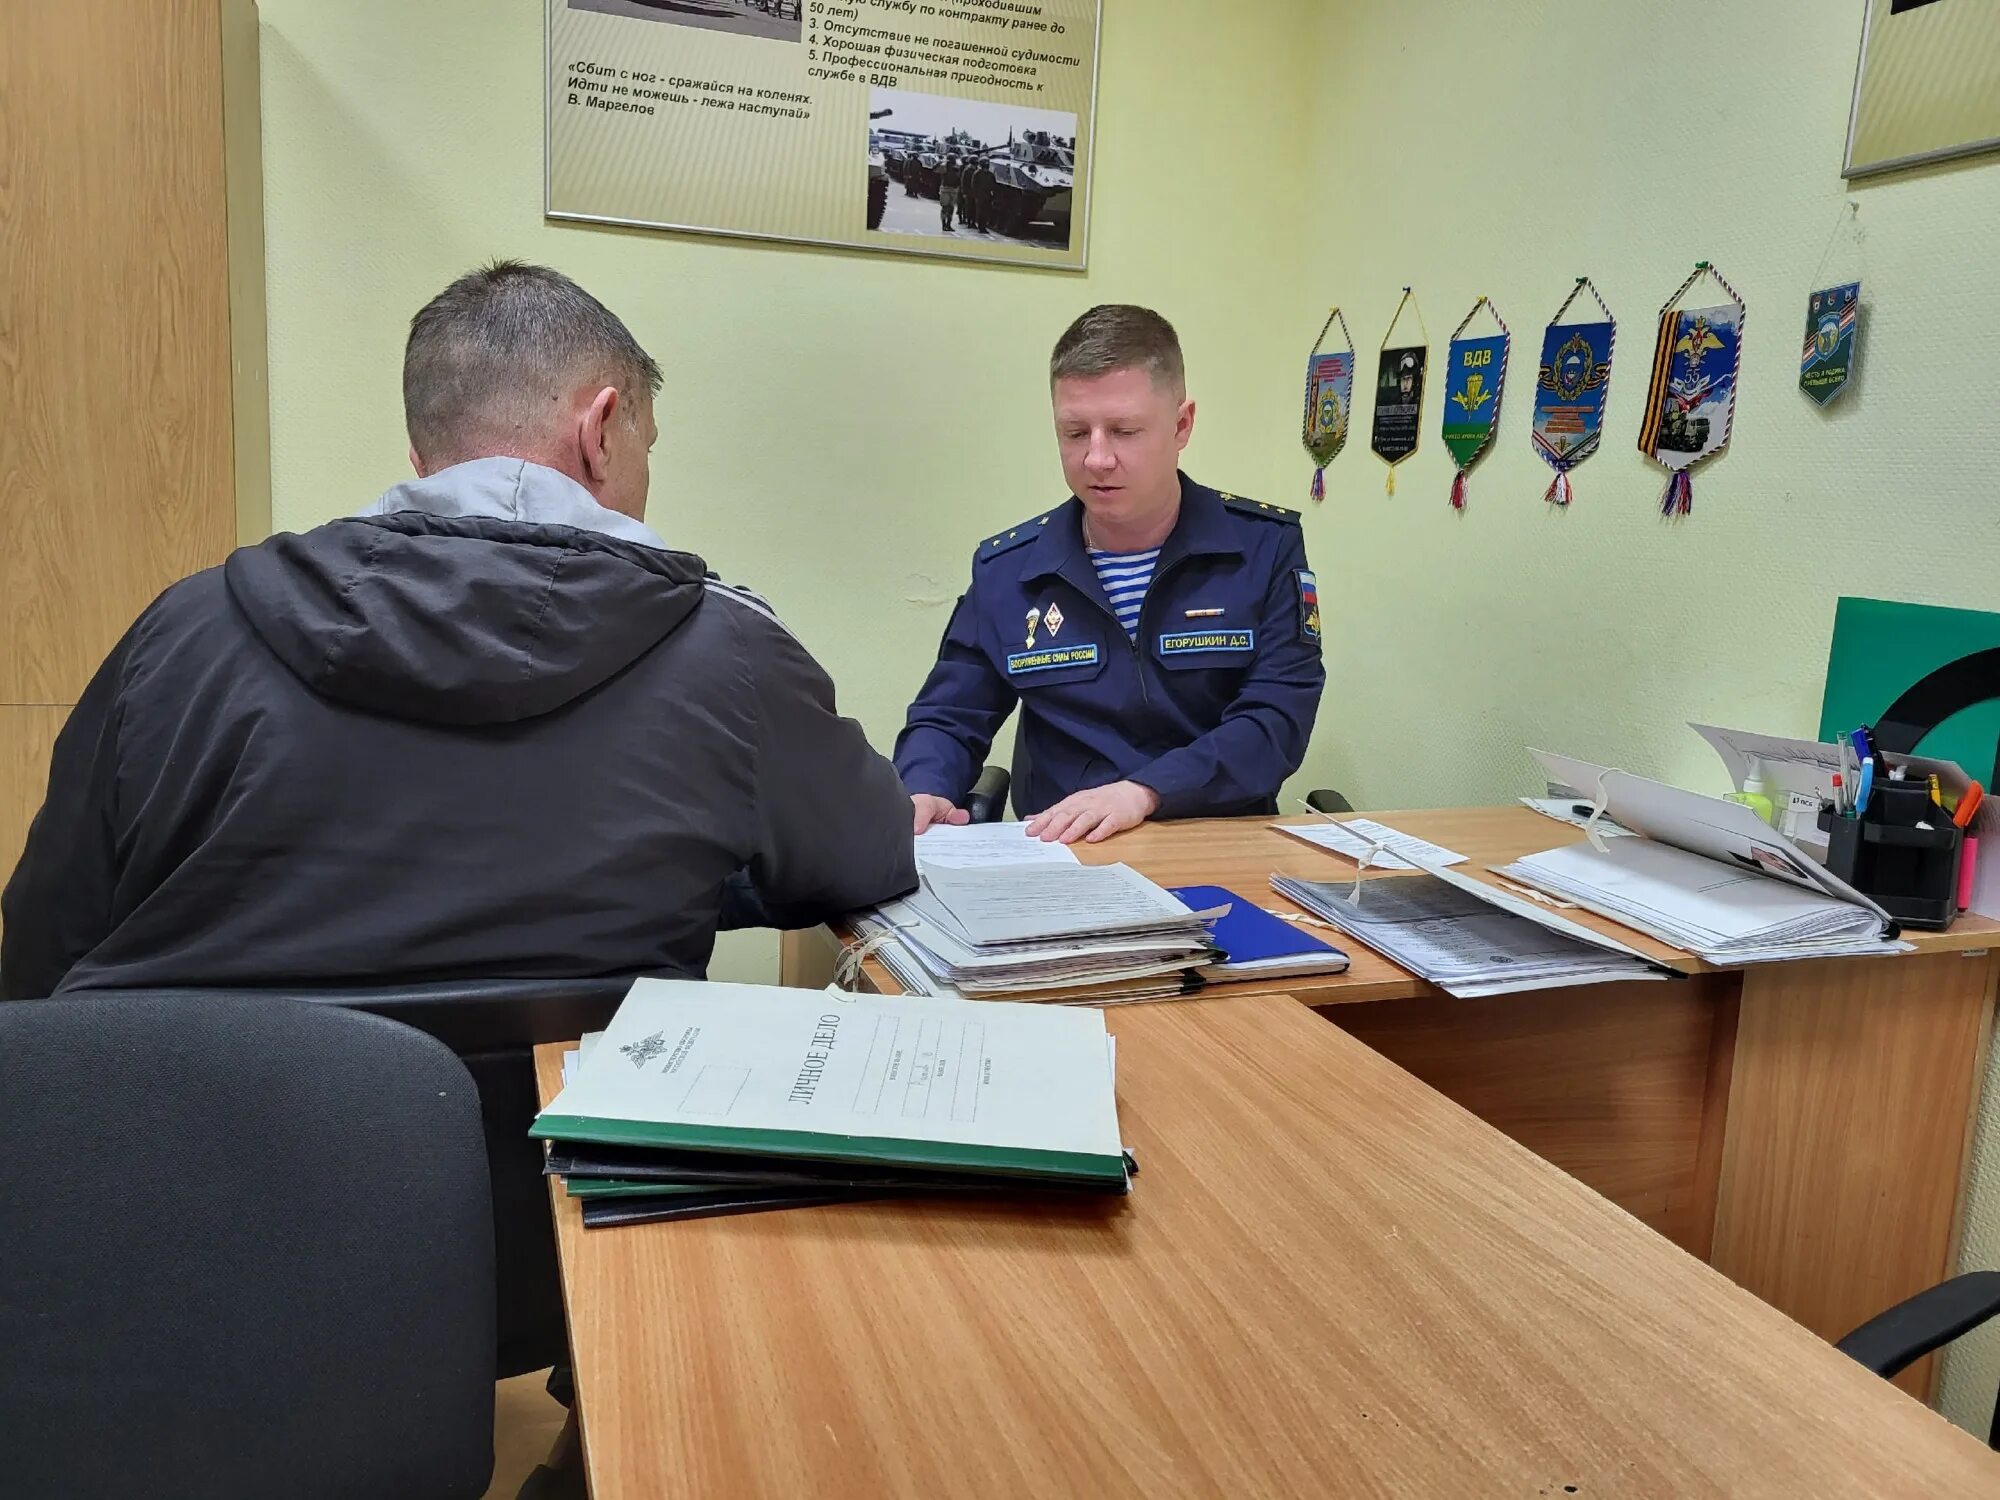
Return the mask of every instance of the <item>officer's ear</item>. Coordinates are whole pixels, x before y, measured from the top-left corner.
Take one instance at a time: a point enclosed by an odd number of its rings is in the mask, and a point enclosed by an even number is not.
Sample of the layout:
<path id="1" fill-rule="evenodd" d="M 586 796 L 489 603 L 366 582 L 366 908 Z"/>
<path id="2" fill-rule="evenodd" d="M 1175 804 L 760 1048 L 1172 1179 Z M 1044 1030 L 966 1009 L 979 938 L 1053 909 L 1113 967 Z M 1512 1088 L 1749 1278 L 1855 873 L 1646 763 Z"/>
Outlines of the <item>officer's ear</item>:
<path id="1" fill-rule="evenodd" d="M 1177 413 L 1175 427 L 1175 438 L 1177 451 L 1185 449 L 1191 438 L 1196 414 L 1196 403 L 1191 399 L 1185 399 L 1180 403 Z"/>

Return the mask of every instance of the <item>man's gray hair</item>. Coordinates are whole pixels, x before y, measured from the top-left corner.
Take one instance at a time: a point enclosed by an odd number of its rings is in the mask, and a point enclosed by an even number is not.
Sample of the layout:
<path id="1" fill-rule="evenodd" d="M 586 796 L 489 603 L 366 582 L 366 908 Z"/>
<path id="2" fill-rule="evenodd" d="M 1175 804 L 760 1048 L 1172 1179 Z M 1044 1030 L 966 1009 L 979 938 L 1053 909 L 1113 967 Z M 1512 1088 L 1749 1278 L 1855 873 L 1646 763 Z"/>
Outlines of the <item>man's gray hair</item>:
<path id="1" fill-rule="evenodd" d="M 427 463 L 454 462 L 487 455 L 477 450 L 497 440 L 542 439 L 555 405 L 586 381 L 618 388 L 628 413 L 636 415 L 638 393 L 656 394 L 663 380 L 659 368 L 618 317 L 569 278 L 550 268 L 511 260 L 497 260 L 456 280 L 414 315 L 406 348 L 403 383 L 406 423 L 413 448 Z"/>
<path id="2" fill-rule="evenodd" d="M 1051 381 L 1067 378 L 1093 378 L 1121 370 L 1137 368 L 1146 371 L 1157 386 L 1178 393 L 1185 393 L 1185 372 L 1180 342 L 1171 324 L 1157 312 L 1135 305 L 1107 304 L 1090 309 L 1072 323 L 1056 343 L 1050 363 Z"/>

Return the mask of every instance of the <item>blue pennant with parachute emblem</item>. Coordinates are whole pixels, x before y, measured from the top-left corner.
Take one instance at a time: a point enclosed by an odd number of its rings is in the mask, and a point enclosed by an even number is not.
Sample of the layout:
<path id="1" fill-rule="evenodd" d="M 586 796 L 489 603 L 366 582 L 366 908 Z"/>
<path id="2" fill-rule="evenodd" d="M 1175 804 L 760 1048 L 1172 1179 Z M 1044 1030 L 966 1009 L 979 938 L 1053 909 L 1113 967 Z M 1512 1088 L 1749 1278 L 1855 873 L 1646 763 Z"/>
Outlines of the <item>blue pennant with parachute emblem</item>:
<path id="1" fill-rule="evenodd" d="M 1600 444 L 1617 327 L 1609 309 L 1587 277 L 1581 277 L 1545 330 L 1533 412 L 1532 437 L 1536 453 L 1556 472 L 1544 497 L 1549 502 L 1566 507 L 1573 496 L 1569 471 L 1596 452 Z M 1568 324 L 1560 322 L 1578 296 L 1587 289 L 1604 315 L 1603 321 Z"/>

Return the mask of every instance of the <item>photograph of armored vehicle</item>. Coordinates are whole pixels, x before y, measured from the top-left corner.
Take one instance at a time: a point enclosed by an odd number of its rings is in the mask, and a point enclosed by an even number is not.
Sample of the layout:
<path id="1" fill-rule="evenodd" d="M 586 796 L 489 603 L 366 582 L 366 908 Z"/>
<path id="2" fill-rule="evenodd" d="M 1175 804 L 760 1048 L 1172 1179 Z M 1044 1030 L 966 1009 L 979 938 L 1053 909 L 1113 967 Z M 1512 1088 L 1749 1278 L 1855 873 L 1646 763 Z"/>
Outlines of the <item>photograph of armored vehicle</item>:
<path id="1" fill-rule="evenodd" d="M 885 108 L 872 111 L 870 115 L 871 128 L 869 142 L 868 177 L 866 208 L 866 227 L 872 231 L 880 228 L 887 206 L 889 180 L 886 158 L 887 143 L 884 134 L 873 129 L 873 121 L 893 116 L 893 109 Z"/>
<path id="2" fill-rule="evenodd" d="M 1075 172 L 1074 139 L 1054 136 L 1045 131 L 1029 131 L 988 153 L 988 162 L 995 176 L 993 225 L 1001 234 L 1022 237 L 1032 224 L 1050 224 L 1064 243 L 1069 240 Z"/>

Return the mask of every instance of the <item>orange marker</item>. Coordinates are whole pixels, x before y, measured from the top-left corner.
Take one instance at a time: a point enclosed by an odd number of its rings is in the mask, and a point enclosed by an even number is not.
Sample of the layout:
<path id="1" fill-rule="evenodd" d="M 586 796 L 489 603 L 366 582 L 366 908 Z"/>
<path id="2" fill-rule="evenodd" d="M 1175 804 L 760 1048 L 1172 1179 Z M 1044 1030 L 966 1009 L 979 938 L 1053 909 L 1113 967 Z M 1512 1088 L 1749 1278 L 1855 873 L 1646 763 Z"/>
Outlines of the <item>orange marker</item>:
<path id="1" fill-rule="evenodd" d="M 1985 795 L 1979 782 L 1974 781 L 1959 802 L 1957 809 L 1953 817 L 1954 825 L 1962 829 L 1968 827 L 1983 801 Z"/>

